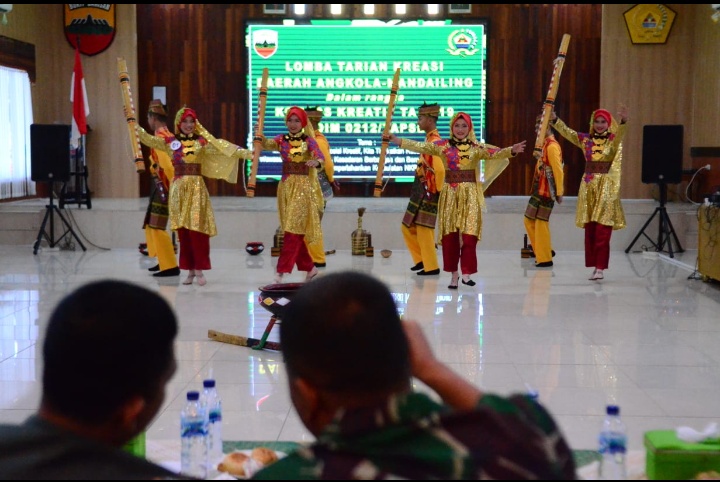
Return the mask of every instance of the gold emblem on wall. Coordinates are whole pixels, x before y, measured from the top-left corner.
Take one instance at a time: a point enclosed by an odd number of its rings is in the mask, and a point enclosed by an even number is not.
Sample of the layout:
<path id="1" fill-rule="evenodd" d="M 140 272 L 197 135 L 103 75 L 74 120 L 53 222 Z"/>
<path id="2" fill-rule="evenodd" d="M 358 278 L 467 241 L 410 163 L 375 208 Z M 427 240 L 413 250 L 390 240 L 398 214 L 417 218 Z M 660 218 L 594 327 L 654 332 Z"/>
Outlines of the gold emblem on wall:
<path id="1" fill-rule="evenodd" d="M 637 4 L 624 13 L 625 22 L 633 44 L 665 44 L 673 24 L 676 14 L 671 8 L 661 4 Z"/>

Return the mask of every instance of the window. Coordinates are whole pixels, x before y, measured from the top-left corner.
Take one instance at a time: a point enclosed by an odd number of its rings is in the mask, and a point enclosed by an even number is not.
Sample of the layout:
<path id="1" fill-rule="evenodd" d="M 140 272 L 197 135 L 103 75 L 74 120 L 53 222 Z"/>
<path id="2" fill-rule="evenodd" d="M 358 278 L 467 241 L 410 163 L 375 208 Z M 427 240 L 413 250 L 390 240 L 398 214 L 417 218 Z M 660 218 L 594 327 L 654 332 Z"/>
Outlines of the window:
<path id="1" fill-rule="evenodd" d="M 30 79 L 27 71 L 0 66 L 0 125 L 4 126 L 0 131 L 0 145 L 9 147 L 0 149 L 0 199 L 17 198 L 36 194 L 35 183 L 31 181 L 30 125 L 33 123 Z"/>

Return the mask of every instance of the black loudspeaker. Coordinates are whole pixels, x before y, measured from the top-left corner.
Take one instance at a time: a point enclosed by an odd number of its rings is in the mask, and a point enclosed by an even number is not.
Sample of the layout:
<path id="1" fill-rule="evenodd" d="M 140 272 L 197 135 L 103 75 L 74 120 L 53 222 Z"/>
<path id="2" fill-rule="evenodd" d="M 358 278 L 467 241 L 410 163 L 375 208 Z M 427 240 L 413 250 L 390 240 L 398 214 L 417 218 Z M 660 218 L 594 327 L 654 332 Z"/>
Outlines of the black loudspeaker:
<path id="1" fill-rule="evenodd" d="M 68 182 L 70 177 L 70 146 L 71 126 L 58 124 L 46 125 L 33 123 L 30 127 L 31 141 L 31 180 L 37 182 Z"/>
<path id="2" fill-rule="evenodd" d="M 642 164 L 642 182 L 648 184 L 659 183 L 676 184 L 681 182 L 683 153 L 683 125 L 645 125 L 643 131 Z"/>

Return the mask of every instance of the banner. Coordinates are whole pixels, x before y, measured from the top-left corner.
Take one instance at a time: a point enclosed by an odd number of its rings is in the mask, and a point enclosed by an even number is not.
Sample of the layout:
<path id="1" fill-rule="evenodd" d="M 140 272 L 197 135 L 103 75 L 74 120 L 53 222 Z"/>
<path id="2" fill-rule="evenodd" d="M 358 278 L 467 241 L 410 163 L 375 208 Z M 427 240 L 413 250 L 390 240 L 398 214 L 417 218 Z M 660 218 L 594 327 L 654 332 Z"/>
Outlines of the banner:
<path id="1" fill-rule="evenodd" d="M 477 139 L 484 143 L 486 126 L 487 28 L 481 19 L 458 25 L 453 21 L 355 19 L 321 20 L 299 25 L 246 24 L 246 56 L 248 60 L 247 114 L 249 127 L 254 124 L 259 102 L 257 94 L 263 69 L 269 69 L 267 105 L 263 135 L 267 138 L 286 133 L 285 114 L 290 106 L 317 106 L 323 113 L 320 129 L 329 142 L 336 178 L 377 181 L 377 172 L 382 171 L 382 180 L 413 182 L 419 155 L 382 142 L 382 134 L 388 128 L 400 137 L 424 142 L 426 134 L 418 127 L 418 108 L 425 103 L 438 103 L 441 107 L 438 126 L 443 137 L 448 135 L 448 122 L 458 110 L 468 113 L 472 117 Z M 282 159 L 278 152 L 262 151 L 257 173 L 258 180 L 279 179 L 282 175 Z M 394 73 L 399 69 L 403 72 L 398 80 L 395 110 L 388 126 L 387 117 Z M 386 152 L 381 170 L 379 164 L 384 144 Z M 248 132 L 247 146 L 253 142 L 253 132 Z M 308 38 L 317 48 L 307 49 Z"/>
<path id="2" fill-rule="evenodd" d="M 79 48 L 76 48 L 75 58 L 75 62 L 72 76 L 70 98 L 73 107 L 71 145 L 75 150 L 78 146 L 78 140 L 87 133 L 87 117 L 90 113 L 81 61 Z"/>

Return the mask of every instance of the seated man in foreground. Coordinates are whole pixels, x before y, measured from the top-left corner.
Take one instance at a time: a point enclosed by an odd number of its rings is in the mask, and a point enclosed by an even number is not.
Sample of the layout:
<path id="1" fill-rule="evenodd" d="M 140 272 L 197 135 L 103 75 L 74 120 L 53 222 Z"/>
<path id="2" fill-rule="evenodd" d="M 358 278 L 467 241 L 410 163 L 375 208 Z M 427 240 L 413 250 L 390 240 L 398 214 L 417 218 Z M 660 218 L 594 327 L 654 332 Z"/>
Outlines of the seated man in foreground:
<path id="1" fill-rule="evenodd" d="M 0 425 L 0 479 L 18 480 L 23 479 L 116 480 L 185 478 L 122 449 L 125 444 L 145 429 L 159 411 L 165 397 L 165 387 L 176 370 L 174 343 L 178 328 L 175 314 L 167 302 L 155 292 L 126 282 L 109 280 L 89 283 L 72 292 L 59 302 L 50 317 L 43 346 L 42 396 L 38 412 L 20 425 Z"/>
<path id="2" fill-rule="evenodd" d="M 328 274 L 302 287 L 294 296 L 282 320 L 280 336 L 293 404 L 304 424 L 318 440 L 255 474 L 255 479 L 553 479 L 575 479 L 575 468 L 572 453 L 549 413 L 525 394 L 506 398 L 483 393 L 434 357 L 420 326 L 414 322 L 400 320 L 392 295 L 384 284 L 371 276 L 358 272 L 347 271 Z M 412 375 L 437 392 L 445 404 L 437 403 L 426 395 L 412 392 Z"/>

